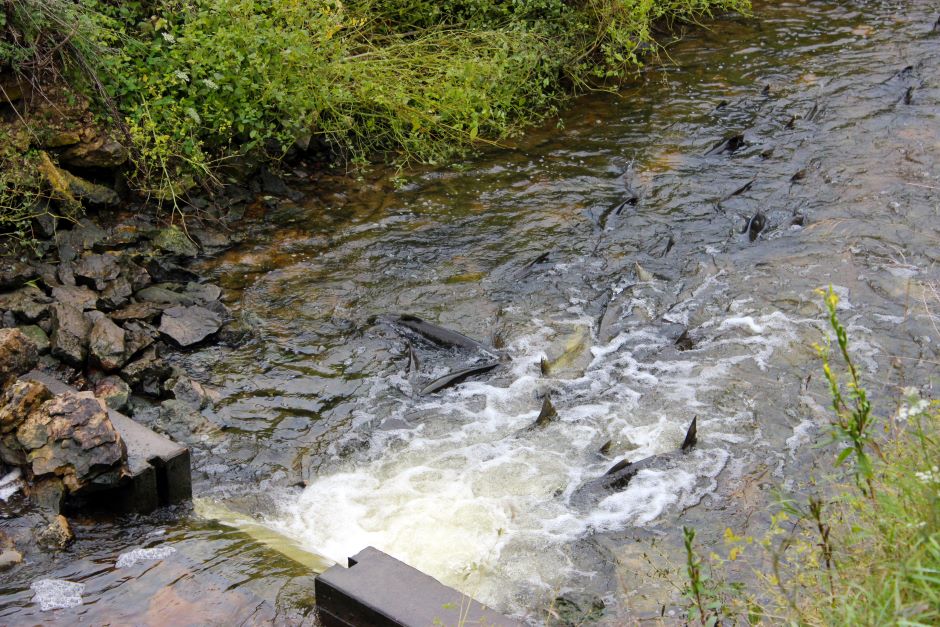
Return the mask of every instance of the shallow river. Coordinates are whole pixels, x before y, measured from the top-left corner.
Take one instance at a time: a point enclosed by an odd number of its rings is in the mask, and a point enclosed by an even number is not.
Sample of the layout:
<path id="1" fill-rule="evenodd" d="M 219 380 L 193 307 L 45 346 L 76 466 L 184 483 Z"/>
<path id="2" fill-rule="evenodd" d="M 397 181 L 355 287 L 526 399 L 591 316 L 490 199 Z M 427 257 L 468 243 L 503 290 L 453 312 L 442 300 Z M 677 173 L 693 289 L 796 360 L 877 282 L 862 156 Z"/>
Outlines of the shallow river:
<path id="1" fill-rule="evenodd" d="M 765 522 L 774 489 L 830 473 L 831 452 L 814 447 L 825 435 L 828 403 L 813 348 L 824 330 L 818 287 L 834 285 L 856 355 L 882 412 L 890 412 L 901 385 L 929 385 L 937 374 L 940 294 L 940 33 L 929 35 L 938 12 L 934 1 L 755 3 L 755 19 L 721 19 L 669 49 L 670 58 L 619 93 L 580 98 L 558 123 L 530 133 L 515 145 L 446 167 L 312 179 L 303 201 L 273 203 L 265 224 L 251 222 L 248 243 L 203 265 L 258 337 L 239 349 L 208 348 L 184 357 L 183 365 L 220 395 L 198 434 L 169 430 L 194 448 L 196 506 L 145 518 L 76 522 L 79 541 L 67 554 L 2 584 L 0 623 L 44 621 L 218 623 L 311 622 L 312 573 L 371 544 L 501 610 L 537 624 L 578 616 L 610 624 L 683 613 L 668 573 L 682 566 L 680 526 L 695 524 L 705 545 L 717 542 L 726 526 L 755 534 Z M 417 394 L 424 383 L 477 357 L 415 343 L 421 371 L 409 374 L 407 341 L 382 315 L 412 313 L 499 348 L 505 360 L 497 369 L 436 394 Z M 624 490 L 577 500 L 574 490 L 625 457 L 633 460 L 676 449 L 696 415 L 700 444 L 670 469 L 642 471 Z M 85 582 L 84 606 L 44 614 L 31 601 L 30 582 L 43 576 Z M 164 559 L 115 570 L 115 556 L 138 546 L 176 548 Z M 559 418 L 543 428 L 530 428 L 549 393 Z M 767 224 L 754 238 L 741 232 L 759 209 Z M 555 366 L 542 375 L 541 359 Z"/>

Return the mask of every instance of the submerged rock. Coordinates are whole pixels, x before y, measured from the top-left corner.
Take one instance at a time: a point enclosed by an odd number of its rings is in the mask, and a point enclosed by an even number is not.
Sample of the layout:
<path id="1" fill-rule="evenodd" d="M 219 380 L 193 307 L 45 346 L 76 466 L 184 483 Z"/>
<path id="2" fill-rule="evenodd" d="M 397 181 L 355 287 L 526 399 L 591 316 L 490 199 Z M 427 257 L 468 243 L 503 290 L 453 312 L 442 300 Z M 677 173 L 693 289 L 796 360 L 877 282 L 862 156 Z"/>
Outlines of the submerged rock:
<path id="1" fill-rule="evenodd" d="M 184 442 L 192 441 L 192 435 L 210 434 L 219 431 L 219 427 L 207 418 L 195 407 L 187 402 L 171 399 L 160 404 L 158 423 L 163 430 L 174 438 Z"/>
<path id="2" fill-rule="evenodd" d="M 106 483 L 113 483 L 119 478 L 126 459 L 126 451 L 123 441 L 109 419 L 105 405 L 90 392 L 67 392 L 46 402 L 21 425 L 17 432 L 17 440 L 27 453 L 27 460 L 34 476 L 53 475 L 61 478 L 70 492 L 78 491 L 94 480 L 99 480 L 107 473 Z"/>
<path id="3" fill-rule="evenodd" d="M 23 558 L 22 554 L 16 550 L 12 541 L 2 532 L 0 532 L 0 572 L 7 570 L 22 562 Z"/>
<path id="4" fill-rule="evenodd" d="M 10 569 L 23 561 L 22 553 L 11 547 L 9 548 L 4 548 L 0 549 L 0 572 L 2 572 Z"/>
<path id="5" fill-rule="evenodd" d="M 34 481 L 29 490 L 30 501 L 40 510 L 48 514 L 50 513 L 54 515 L 59 514 L 64 503 L 67 490 L 62 480 L 57 477 L 46 477 Z"/>
<path id="6" fill-rule="evenodd" d="M 66 518 L 60 514 L 54 517 L 48 525 L 37 531 L 36 536 L 37 543 L 43 548 L 51 550 L 61 550 L 67 547 L 74 539 L 74 535 Z"/>
<path id="7" fill-rule="evenodd" d="M 1 386 L 9 377 L 22 375 L 32 369 L 38 361 L 38 353 L 36 345 L 24 334 L 18 329 L 0 329 L 0 384 Z"/>
<path id="8" fill-rule="evenodd" d="M 185 375 L 179 375 L 170 389 L 176 400 L 181 401 L 201 410 L 207 407 L 212 401 L 212 397 L 202 384 L 192 379 Z"/>

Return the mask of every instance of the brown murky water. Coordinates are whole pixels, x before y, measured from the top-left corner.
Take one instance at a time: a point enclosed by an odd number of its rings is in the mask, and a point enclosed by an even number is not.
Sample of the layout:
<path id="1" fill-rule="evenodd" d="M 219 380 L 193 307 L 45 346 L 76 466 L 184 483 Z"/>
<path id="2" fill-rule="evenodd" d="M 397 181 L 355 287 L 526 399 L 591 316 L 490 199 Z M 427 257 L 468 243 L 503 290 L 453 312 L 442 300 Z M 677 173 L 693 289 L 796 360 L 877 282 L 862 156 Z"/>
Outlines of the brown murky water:
<path id="1" fill-rule="evenodd" d="M 319 180 L 304 203 L 281 203 L 243 246 L 206 265 L 258 338 L 237 351 L 212 347 L 185 357 L 186 365 L 222 396 L 198 436 L 170 429 L 193 446 L 197 506 L 152 517 L 75 525 L 80 539 L 68 552 L 3 576 L 0 622 L 232 624 L 312 622 L 312 572 L 371 543 L 499 608 L 537 624 L 552 621 L 550 607 L 582 611 L 605 625 L 680 614 L 676 590 L 660 575 L 679 566 L 680 526 L 698 525 L 704 542 L 717 542 L 726 525 L 747 532 L 764 524 L 772 486 L 828 472 L 827 452 L 812 448 L 825 434 L 827 401 L 812 346 L 823 329 L 817 288 L 832 284 L 842 297 L 842 315 L 873 392 L 889 412 L 900 385 L 930 385 L 937 375 L 940 268 L 940 34 L 929 34 L 938 12 L 934 2 L 906 1 L 755 3 L 755 19 L 722 19 L 670 49 L 673 64 L 650 69 L 634 87 L 578 100 L 556 127 L 530 133 L 512 149 L 493 151 L 451 167 L 394 174 L 375 170 L 354 181 Z M 498 335 L 510 360 L 493 373 L 434 396 L 414 395 L 404 340 L 377 315 L 411 312 L 488 342 Z M 575 488 L 624 456 L 636 459 L 675 448 L 694 415 L 698 415 L 700 447 L 673 469 L 640 475 L 623 491 L 581 505 L 570 499 Z M 84 606 L 41 613 L 29 585 L 45 576 L 85 583 Z M 115 570 L 117 555 L 139 546 L 171 546 L 177 551 L 164 559 Z M 424 380 L 457 366 L 465 356 L 419 347 Z M 530 430 L 543 393 L 550 391 L 561 418 L 544 429 Z M 767 224 L 754 241 L 741 231 L 759 209 Z M 546 378 L 538 373 L 541 356 L 567 362 Z M 693 341 L 688 351 L 674 344 L 685 330 Z"/>

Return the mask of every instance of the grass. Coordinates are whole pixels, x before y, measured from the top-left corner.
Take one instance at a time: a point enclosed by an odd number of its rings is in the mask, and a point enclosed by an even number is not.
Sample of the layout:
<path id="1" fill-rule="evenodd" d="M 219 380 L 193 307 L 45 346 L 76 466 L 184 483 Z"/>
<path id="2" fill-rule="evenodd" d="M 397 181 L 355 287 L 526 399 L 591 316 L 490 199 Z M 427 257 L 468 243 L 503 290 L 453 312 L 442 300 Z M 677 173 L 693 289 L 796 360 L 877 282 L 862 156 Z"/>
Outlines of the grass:
<path id="1" fill-rule="evenodd" d="M 552 114 L 571 96 L 595 87 L 607 87 L 635 73 L 673 24 L 699 20 L 718 10 L 747 10 L 749 0 L 525 0 L 511 3 L 489 0 L 227 0 L 8 0 L 0 17 L 0 75 L 14 75 L 32 84 L 40 94 L 51 85 L 65 85 L 88 100 L 99 122 L 132 150 L 129 184 L 139 193 L 158 200 L 175 199 L 197 186 L 209 191 L 226 180 L 226 165 L 236 158 L 275 161 L 296 145 L 313 143 L 338 161 L 392 160 L 443 163 L 477 146 L 497 143 Z M 50 108 L 41 96 L 20 104 L 11 128 L 26 127 L 35 139 L 30 148 L 42 148 L 41 131 Z M 8 207 L 20 187 L 0 185 L 1 204 Z M 5 159 L 5 168 L 25 171 L 26 166 Z"/>
<path id="2" fill-rule="evenodd" d="M 690 621 L 707 625 L 725 623 L 819 625 L 940 625 L 940 403 L 922 399 L 915 389 L 907 389 L 898 413 L 879 421 L 873 414 L 849 348 L 849 341 L 835 311 L 837 299 L 831 290 L 824 295 L 830 324 L 836 336 L 846 381 L 844 388 L 825 349 L 820 350 L 833 401 L 832 441 L 839 446 L 835 466 L 851 461 L 850 475 L 827 486 L 824 493 L 782 499 L 763 538 L 739 537 L 730 528 L 725 534 L 728 556 L 701 558 L 692 542 L 695 533 L 686 532 L 689 580 L 686 586 Z M 758 549 L 749 581 L 731 586 L 724 584 L 727 563 Z"/>

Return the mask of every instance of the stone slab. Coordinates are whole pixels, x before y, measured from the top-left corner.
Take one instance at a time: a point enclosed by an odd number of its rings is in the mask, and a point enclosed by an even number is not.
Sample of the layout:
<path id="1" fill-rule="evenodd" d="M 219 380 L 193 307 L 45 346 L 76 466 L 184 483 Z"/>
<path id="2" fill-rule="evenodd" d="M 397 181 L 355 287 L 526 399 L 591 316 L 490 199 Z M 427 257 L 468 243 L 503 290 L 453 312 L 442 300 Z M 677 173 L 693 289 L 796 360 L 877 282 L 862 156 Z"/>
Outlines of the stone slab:
<path id="1" fill-rule="evenodd" d="M 325 627 L 356 627 L 367 625 L 378 627 L 427 627 L 433 625 L 451 625 L 501 627 L 521 627 L 523 623 L 503 616 L 460 592 L 373 547 L 367 547 L 349 559 L 349 568 L 335 564 L 315 579 L 316 602 L 321 622 Z"/>

